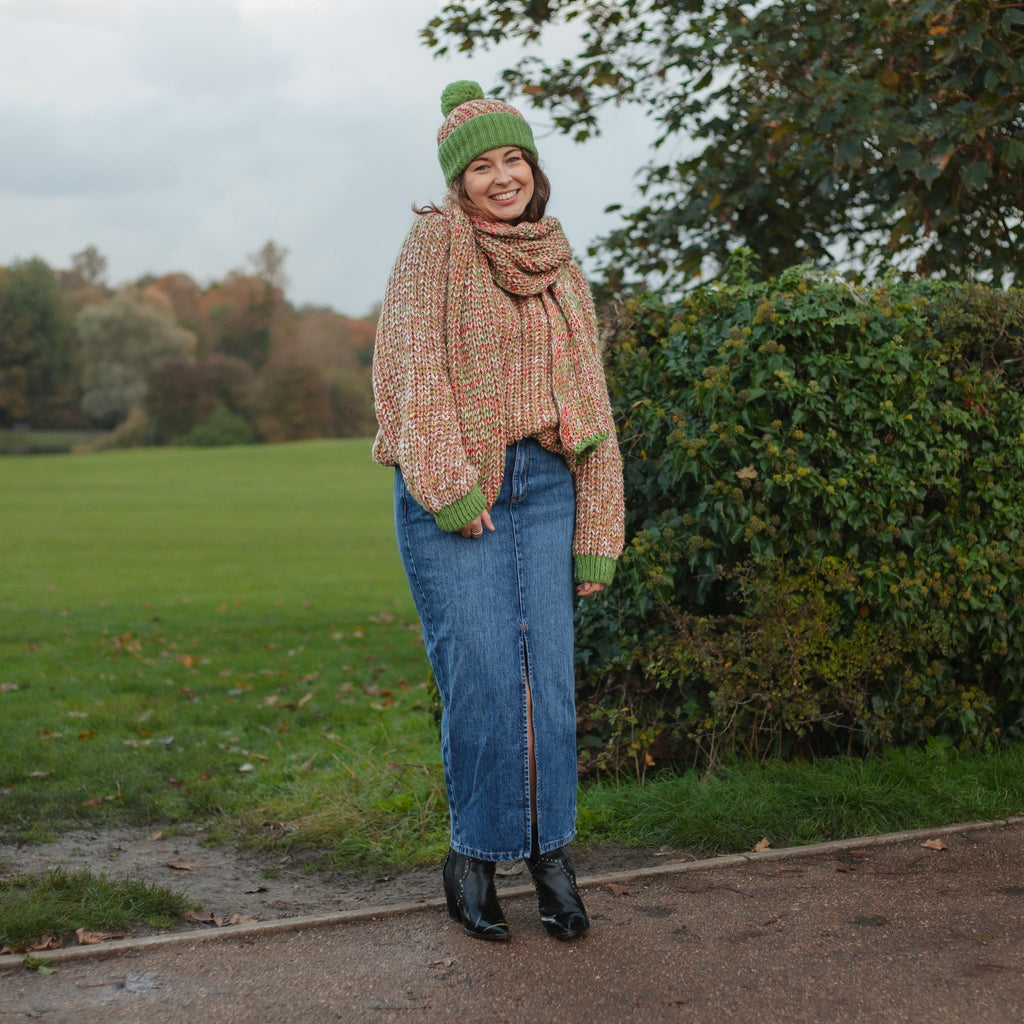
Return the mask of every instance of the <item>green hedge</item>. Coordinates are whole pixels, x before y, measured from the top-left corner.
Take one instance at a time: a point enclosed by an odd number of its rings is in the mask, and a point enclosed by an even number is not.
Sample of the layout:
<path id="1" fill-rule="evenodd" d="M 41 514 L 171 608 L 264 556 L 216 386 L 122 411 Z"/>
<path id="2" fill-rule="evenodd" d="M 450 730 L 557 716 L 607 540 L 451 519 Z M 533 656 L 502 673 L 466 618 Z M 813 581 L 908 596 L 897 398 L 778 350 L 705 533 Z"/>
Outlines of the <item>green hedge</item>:
<path id="1" fill-rule="evenodd" d="M 724 284 L 698 289 L 671 306 L 648 294 L 627 303 L 608 352 L 608 377 L 625 459 L 628 540 L 613 589 L 580 605 L 578 655 L 584 765 L 595 769 L 646 768 L 666 763 L 712 763 L 724 757 L 860 750 L 939 735 L 977 745 L 1021 730 L 1024 684 L 1024 293 L 927 280 L 858 286 L 840 277 L 798 267 L 767 283 L 748 279 L 748 254 L 741 254 Z"/>

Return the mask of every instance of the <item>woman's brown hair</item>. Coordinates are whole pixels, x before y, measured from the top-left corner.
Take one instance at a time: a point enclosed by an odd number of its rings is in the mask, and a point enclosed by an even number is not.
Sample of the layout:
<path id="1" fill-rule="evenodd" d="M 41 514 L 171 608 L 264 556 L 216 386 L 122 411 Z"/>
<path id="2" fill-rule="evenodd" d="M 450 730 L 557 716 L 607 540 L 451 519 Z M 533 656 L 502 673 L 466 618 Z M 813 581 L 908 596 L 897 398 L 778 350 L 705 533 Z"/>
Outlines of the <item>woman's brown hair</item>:
<path id="1" fill-rule="evenodd" d="M 520 149 L 521 155 L 530 167 L 533 176 L 534 192 L 522 216 L 509 223 L 536 222 L 544 218 L 551 191 L 550 181 L 541 168 L 537 158 L 530 150 Z M 470 200 L 463 181 L 465 170 L 451 183 L 450 190 L 458 205 L 469 215 L 479 214 L 479 210 Z M 433 203 L 420 207 L 413 205 L 413 211 L 418 214 L 435 213 L 443 212 Z"/>

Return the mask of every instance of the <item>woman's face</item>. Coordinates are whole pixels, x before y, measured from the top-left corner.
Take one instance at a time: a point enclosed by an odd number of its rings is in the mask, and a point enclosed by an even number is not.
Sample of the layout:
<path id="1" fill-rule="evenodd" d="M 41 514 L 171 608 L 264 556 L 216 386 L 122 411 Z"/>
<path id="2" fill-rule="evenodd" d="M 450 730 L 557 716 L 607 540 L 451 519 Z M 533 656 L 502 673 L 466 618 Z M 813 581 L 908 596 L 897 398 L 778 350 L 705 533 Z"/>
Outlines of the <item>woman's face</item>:
<path id="1" fill-rule="evenodd" d="M 512 221 L 521 217 L 534 194 L 533 171 L 518 147 L 498 147 L 481 154 L 467 166 L 462 178 L 467 195 L 474 206 L 490 219 L 505 221 Z"/>

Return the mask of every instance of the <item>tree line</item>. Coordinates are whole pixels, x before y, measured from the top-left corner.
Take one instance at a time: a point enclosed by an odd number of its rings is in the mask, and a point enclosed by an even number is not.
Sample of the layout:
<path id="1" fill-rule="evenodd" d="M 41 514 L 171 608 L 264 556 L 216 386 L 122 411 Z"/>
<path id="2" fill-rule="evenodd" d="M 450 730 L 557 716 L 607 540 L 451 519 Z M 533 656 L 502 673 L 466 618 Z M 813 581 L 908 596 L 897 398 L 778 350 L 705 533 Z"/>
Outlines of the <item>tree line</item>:
<path id="1" fill-rule="evenodd" d="M 38 257 L 0 266 L 0 428 L 29 427 L 42 430 L 104 430 L 119 444 L 210 444 L 289 441 L 303 438 L 368 435 L 374 428 L 370 374 L 374 329 L 373 317 L 351 318 L 319 305 L 296 308 L 286 297 L 285 250 L 270 240 L 248 259 L 248 270 L 231 270 L 223 279 L 204 287 L 184 272 L 147 276 L 115 289 L 106 284 L 107 259 L 92 245 L 73 255 L 68 268 L 54 268 Z"/>

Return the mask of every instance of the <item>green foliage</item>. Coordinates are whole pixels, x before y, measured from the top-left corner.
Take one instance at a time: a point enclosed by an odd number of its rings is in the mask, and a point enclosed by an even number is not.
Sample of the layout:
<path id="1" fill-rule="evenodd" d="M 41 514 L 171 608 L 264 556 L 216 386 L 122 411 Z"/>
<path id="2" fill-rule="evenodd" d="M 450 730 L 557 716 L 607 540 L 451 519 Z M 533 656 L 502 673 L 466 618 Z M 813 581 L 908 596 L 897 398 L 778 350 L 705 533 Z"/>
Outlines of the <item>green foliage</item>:
<path id="1" fill-rule="evenodd" d="M 195 348 L 195 337 L 177 325 L 171 313 L 165 308 L 147 301 L 133 289 L 125 289 L 108 302 L 85 307 L 75 320 L 81 346 L 83 409 L 100 425 L 112 425 L 124 419 L 130 411 L 142 406 L 149 373 L 165 358 L 190 354 Z"/>
<path id="2" fill-rule="evenodd" d="M 219 404 L 203 423 L 194 427 L 180 438 L 180 443 L 194 447 L 213 447 L 254 443 L 256 439 L 252 426 L 246 419 Z"/>
<path id="3" fill-rule="evenodd" d="M 508 92 L 527 95 L 551 116 L 557 128 L 581 141 L 598 131 L 600 109 L 607 104 L 634 104 L 650 114 L 659 129 L 653 157 L 642 170 L 643 202 L 601 244 L 611 285 L 653 274 L 673 285 L 723 266 L 738 243 L 756 250 L 769 273 L 840 251 L 857 268 L 873 273 L 895 264 L 922 274 L 976 275 L 986 280 L 1020 279 L 1024 265 L 1020 213 L 1024 203 L 1024 14 L 1017 5 L 977 0 L 894 3 L 889 0 L 842 0 L 748 3 L 726 0 L 635 0 L 612 4 L 565 0 L 461 0 L 447 3 L 421 34 L 440 53 L 481 49 L 505 40 L 537 41 L 549 25 L 567 21 L 579 27 L 580 49 L 574 57 L 550 64 L 529 53 L 503 75 Z"/>
<path id="4" fill-rule="evenodd" d="M 0 270 L 0 425 L 7 425 L 26 420 L 44 408 L 43 397 L 71 386 L 75 370 L 75 341 L 70 319 L 64 307 L 54 271 L 42 260 L 34 259 Z"/>
<path id="5" fill-rule="evenodd" d="M 613 589 L 580 610 L 580 656 L 595 768 L 672 756 L 711 761 L 735 751 L 758 756 L 799 751 L 862 749 L 936 734 L 979 743 L 1020 727 L 1024 682 L 1024 494 L 1018 485 L 1024 471 L 1024 293 L 924 281 L 863 287 L 800 267 L 769 283 L 750 283 L 748 253 L 739 254 L 729 284 L 695 290 L 671 308 L 648 295 L 629 302 L 608 359 L 609 386 L 618 412 L 627 486 L 628 543 Z"/>

